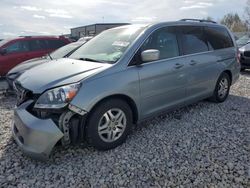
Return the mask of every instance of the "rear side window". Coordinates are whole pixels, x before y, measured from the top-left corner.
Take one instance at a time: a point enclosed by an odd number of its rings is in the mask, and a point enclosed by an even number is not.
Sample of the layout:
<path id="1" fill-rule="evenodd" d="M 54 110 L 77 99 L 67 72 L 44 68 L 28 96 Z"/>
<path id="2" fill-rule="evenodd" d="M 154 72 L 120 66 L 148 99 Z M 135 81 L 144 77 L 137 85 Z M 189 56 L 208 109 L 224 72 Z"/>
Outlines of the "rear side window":
<path id="1" fill-rule="evenodd" d="M 56 49 L 61 47 L 65 45 L 66 43 L 62 40 L 49 40 L 47 41 L 50 49 Z"/>
<path id="2" fill-rule="evenodd" d="M 27 41 L 17 41 L 9 45 L 5 48 L 8 54 L 9 53 L 14 53 L 25 52 L 29 51 L 29 46 Z"/>
<path id="3" fill-rule="evenodd" d="M 205 31 L 209 47 L 210 50 L 215 50 L 227 48 L 232 47 L 234 46 L 233 42 L 228 32 L 225 28 L 221 27 L 205 27 Z"/>
<path id="4" fill-rule="evenodd" d="M 185 55 L 190 54 L 198 53 L 208 51 L 208 47 L 204 33 L 203 27 L 195 26 L 184 26 L 186 27 L 182 27 L 178 28 L 181 29 L 181 37 L 183 54 Z"/>
<path id="5" fill-rule="evenodd" d="M 142 46 L 140 51 L 142 52 L 142 51 L 150 49 L 156 49 L 160 51 L 160 59 L 165 59 L 174 57 L 179 56 L 179 51 L 176 33 L 175 31 L 175 27 L 167 27 L 158 30 L 151 34 L 149 37 Z"/>

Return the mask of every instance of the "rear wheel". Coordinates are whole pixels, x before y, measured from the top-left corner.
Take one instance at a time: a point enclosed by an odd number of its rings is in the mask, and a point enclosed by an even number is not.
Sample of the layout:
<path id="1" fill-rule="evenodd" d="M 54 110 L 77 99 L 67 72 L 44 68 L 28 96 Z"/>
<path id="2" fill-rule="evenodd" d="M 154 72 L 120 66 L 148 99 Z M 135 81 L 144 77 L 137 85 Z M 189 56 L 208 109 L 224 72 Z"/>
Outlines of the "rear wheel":
<path id="1" fill-rule="evenodd" d="M 217 82 L 214 92 L 213 96 L 210 99 L 213 101 L 219 103 L 224 102 L 227 98 L 229 94 L 231 82 L 229 75 L 227 73 L 223 72 L 220 76 Z"/>
<path id="2" fill-rule="evenodd" d="M 121 144 L 125 141 L 131 129 L 132 123 L 132 113 L 130 107 L 127 103 L 122 100 L 118 99 L 114 99 L 112 100 L 108 100 L 103 102 L 96 107 L 90 115 L 89 119 L 87 123 L 86 131 L 87 135 L 87 140 L 91 145 L 100 150 L 105 150 L 110 149 L 116 147 Z"/>

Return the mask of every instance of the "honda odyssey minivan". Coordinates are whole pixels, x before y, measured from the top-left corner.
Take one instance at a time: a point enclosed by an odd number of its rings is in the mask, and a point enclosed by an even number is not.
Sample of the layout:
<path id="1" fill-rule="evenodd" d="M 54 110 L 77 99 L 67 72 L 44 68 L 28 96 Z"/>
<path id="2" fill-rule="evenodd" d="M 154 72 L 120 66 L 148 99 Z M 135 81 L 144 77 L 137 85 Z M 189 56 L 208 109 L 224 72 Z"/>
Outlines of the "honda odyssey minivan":
<path id="1" fill-rule="evenodd" d="M 24 72 L 14 83 L 18 98 L 16 108 L 14 112 L 13 137 L 24 153 L 32 157 L 40 159 L 47 158 L 57 143 L 63 145 L 76 144 L 84 140 L 97 149 L 104 150 L 113 148 L 123 143 L 126 139 L 131 130 L 132 125 L 154 115 L 208 98 L 213 101 L 219 103 L 227 99 L 231 85 L 239 78 L 240 65 L 237 58 L 237 49 L 233 36 L 226 27 L 212 22 L 201 20 L 183 20 L 175 22 L 168 22 L 144 25 L 128 25 L 104 31 L 74 52 L 68 59 L 58 59 L 48 65 L 42 64 Z"/>

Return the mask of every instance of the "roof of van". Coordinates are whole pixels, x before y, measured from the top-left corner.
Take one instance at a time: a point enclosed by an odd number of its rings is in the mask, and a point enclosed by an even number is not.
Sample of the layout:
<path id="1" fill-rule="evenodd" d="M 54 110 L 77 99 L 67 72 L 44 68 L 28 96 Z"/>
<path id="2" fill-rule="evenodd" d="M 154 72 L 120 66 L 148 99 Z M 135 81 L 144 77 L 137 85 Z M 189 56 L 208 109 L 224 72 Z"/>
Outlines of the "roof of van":
<path id="1" fill-rule="evenodd" d="M 130 27 L 134 27 L 132 26 L 139 27 L 154 27 L 169 26 L 167 25 L 172 26 L 190 25 L 197 26 L 209 26 L 222 27 L 226 28 L 226 26 L 219 24 L 213 21 L 207 20 L 189 19 L 182 19 L 178 21 L 174 21 L 158 22 L 154 22 L 143 24 L 136 24 L 126 25 L 114 28 L 111 29 L 116 29 Z"/>
<path id="2" fill-rule="evenodd" d="M 160 26 L 161 25 L 186 25 L 203 26 L 215 26 L 224 27 L 226 26 L 217 23 L 213 21 L 206 20 L 202 20 L 188 19 L 181 19 L 183 20 L 175 21 L 160 22 L 156 22 L 149 24 L 148 25 L 148 26 L 152 26 L 156 25 Z"/>

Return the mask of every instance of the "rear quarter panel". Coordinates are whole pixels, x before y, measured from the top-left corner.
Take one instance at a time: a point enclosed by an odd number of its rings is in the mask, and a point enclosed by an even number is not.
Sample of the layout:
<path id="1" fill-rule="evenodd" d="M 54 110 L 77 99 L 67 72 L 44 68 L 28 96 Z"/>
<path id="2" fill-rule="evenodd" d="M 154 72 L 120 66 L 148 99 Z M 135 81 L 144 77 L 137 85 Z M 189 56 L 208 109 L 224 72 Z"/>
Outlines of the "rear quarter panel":
<path id="1" fill-rule="evenodd" d="M 229 49 L 224 49 L 220 51 L 217 52 L 215 52 L 219 54 L 220 58 L 219 63 L 223 70 L 223 71 L 227 70 L 231 72 L 232 80 L 232 84 L 234 84 L 237 80 L 239 78 L 240 72 L 240 63 L 237 62 L 237 49 L 235 48 L 227 48 Z"/>

